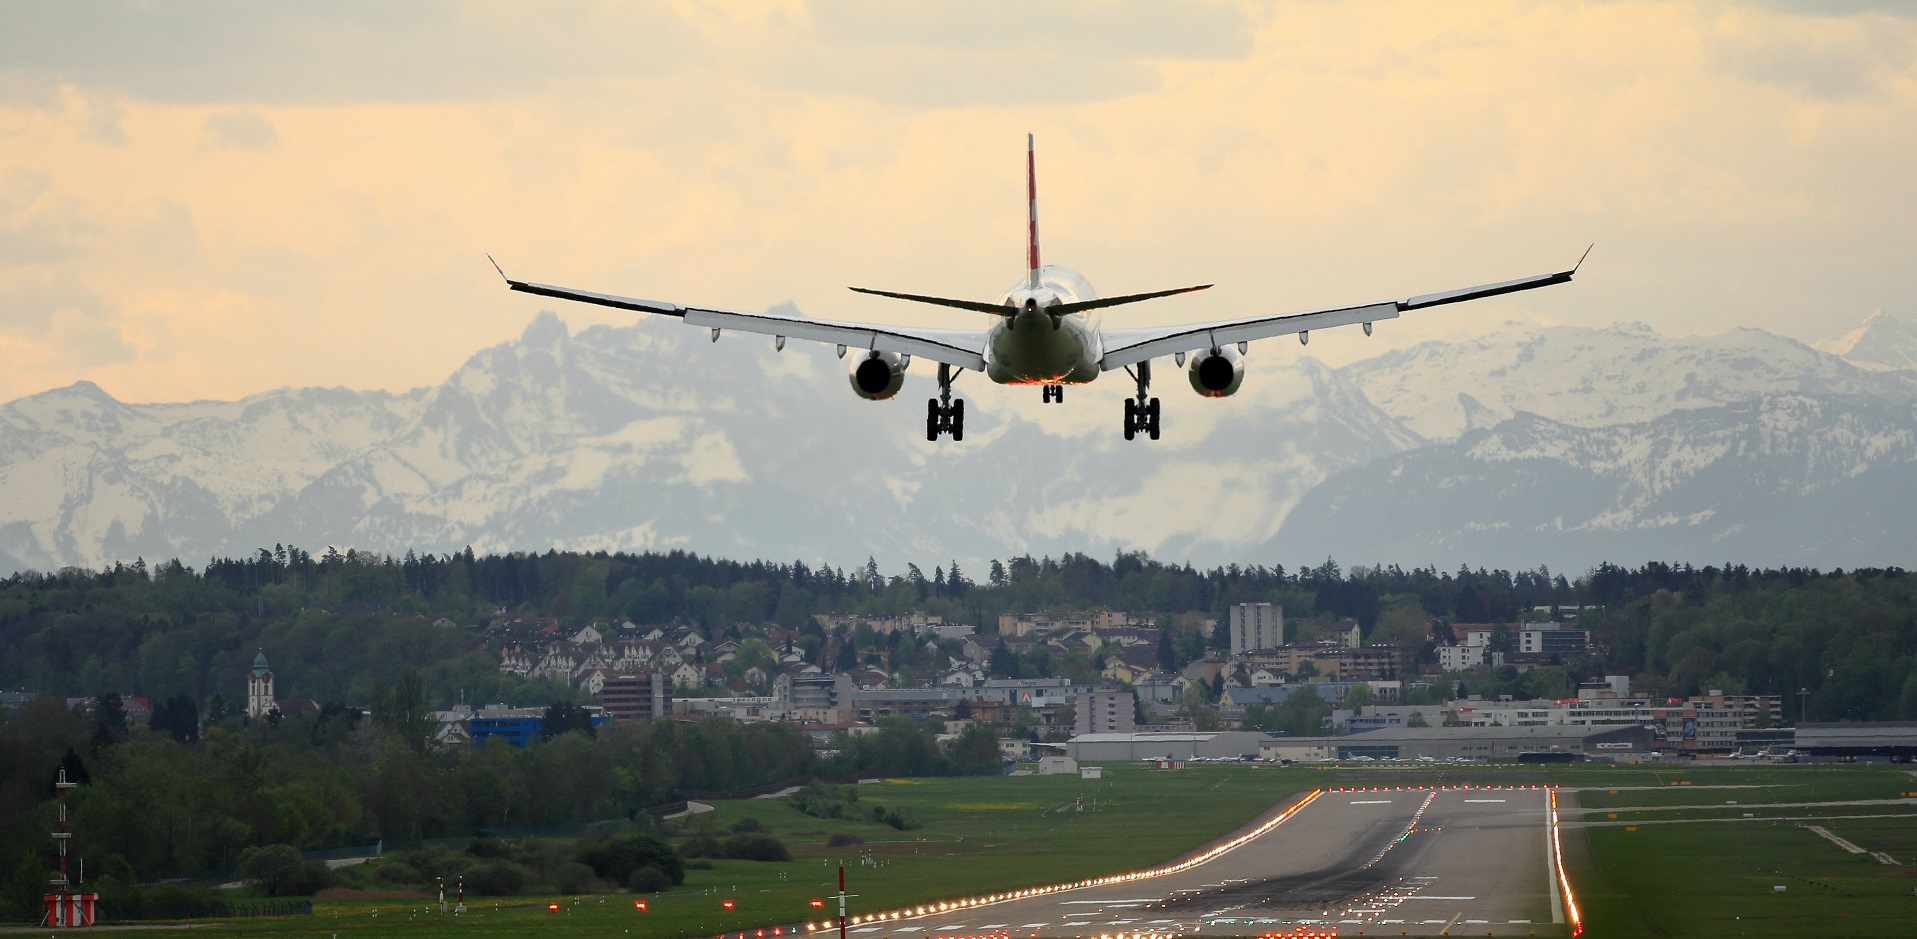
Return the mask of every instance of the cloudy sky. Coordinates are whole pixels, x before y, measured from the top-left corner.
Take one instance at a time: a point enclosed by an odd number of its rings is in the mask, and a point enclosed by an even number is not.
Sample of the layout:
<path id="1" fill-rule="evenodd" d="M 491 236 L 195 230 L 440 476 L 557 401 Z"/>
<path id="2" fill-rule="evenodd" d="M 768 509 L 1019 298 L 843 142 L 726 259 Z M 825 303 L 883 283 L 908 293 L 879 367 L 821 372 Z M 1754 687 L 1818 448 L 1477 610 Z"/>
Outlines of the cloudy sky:
<path id="1" fill-rule="evenodd" d="M 1038 135 L 1045 254 L 1114 294 L 1214 280 L 1214 291 L 1114 313 L 1113 324 L 1279 311 L 1450 288 L 1553 269 L 1598 244 L 1577 284 L 1398 320 L 1374 337 L 1323 335 L 1310 351 L 1333 362 L 1514 319 L 1590 325 L 1637 319 L 1679 336 L 1753 325 L 1808 342 L 1842 333 L 1873 309 L 1910 309 L 1916 289 L 1917 5 L 1895 3 L 1463 2 L 1229 4 L 948 2 L 407 3 L 5 2 L 0 10 L 0 401 L 89 378 L 127 401 L 227 398 L 290 384 L 400 389 L 438 382 L 474 350 L 514 336 L 545 302 L 505 291 L 484 259 L 489 250 L 516 276 L 613 292 L 754 310 L 791 300 L 812 315 L 953 325 L 968 315 L 849 295 L 847 284 L 993 299 L 1021 268 L 1023 134 Z M 629 315 L 571 305 L 559 311 L 574 328 Z"/>

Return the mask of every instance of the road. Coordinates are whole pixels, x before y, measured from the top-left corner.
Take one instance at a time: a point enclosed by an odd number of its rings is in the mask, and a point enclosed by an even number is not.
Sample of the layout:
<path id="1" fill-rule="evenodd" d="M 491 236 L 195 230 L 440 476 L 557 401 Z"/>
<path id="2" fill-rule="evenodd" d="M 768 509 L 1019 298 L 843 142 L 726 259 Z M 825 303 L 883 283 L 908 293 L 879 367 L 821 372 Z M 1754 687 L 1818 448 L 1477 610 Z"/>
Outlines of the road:
<path id="1" fill-rule="evenodd" d="M 991 902 L 959 903 L 942 912 L 865 915 L 848 930 L 852 939 L 929 939 L 1004 936 L 1014 939 L 1097 936 L 1251 935 L 1335 926 L 1340 935 L 1564 935 L 1549 864 L 1547 791 L 1533 788 L 1406 789 L 1322 792 L 1270 829 L 1210 860 L 1166 873 Z"/>

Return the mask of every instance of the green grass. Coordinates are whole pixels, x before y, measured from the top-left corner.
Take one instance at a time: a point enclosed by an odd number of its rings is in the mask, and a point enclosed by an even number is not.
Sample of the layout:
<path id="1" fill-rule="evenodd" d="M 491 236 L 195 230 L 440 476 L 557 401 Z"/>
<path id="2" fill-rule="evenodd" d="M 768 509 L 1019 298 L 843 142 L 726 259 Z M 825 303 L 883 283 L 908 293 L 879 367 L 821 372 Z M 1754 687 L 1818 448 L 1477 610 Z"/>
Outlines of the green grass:
<path id="1" fill-rule="evenodd" d="M 425 939 L 715 936 L 757 926 L 822 918 L 806 901 L 831 898 L 837 864 L 846 863 L 853 913 L 1138 869 L 1171 859 L 1242 826 L 1294 793 L 1317 787 L 1424 784 L 1554 784 L 1589 787 L 1581 799 L 1617 806 L 1671 806 L 1646 817 L 1767 812 L 1779 814 L 1857 814 L 1897 808 L 1764 809 L 1764 803 L 1894 797 L 1917 783 L 1902 770 L 1878 766 L 1563 766 L 1192 767 L 1160 773 L 1136 765 L 1108 765 L 1102 781 L 1065 777 L 999 777 L 892 781 L 859 786 L 860 804 L 907 810 L 923 827 L 905 833 L 872 822 L 828 821 L 800 815 L 782 799 L 718 802 L 708 819 L 720 829 L 751 815 L 791 845 L 796 859 L 788 863 L 713 862 L 713 870 L 691 870 L 685 885 L 649 898 L 646 913 L 633 910 L 634 896 L 476 898 L 467 917 L 429 913 L 430 899 L 317 901 L 312 917 L 226 921 L 213 931 L 263 939 L 363 939 L 394 934 Z M 1839 849 L 1793 822 L 1737 821 L 1567 830 L 1565 841 L 1570 874 L 1592 936 L 1907 936 L 1917 932 L 1917 867 L 1891 867 Z M 1867 848 L 1917 863 L 1916 813 L 1900 817 L 1831 820 L 1825 827 Z M 823 843 L 835 831 L 865 838 L 861 848 L 827 849 Z M 155 931 L 154 939 L 207 935 L 207 929 Z M 1702 789 L 1711 784 L 1758 785 L 1760 789 Z M 1086 811 L 1058 811 L 1083 797 Z"/>
<path id="2" fill-rule="evenodd" d="M 1321 774 L 1312 770 L 1220 765 L 1158 773 L 1140 766 L 1108 765 L 1101 781 L 1061 776 L 899 780 L 858 786 L 859 805 L 908 810 L 923 827 L 904 833 L 874 822 L 827 821 L 800 814 L 782 799 L 715 802 L 711 820 L 722 829 L 740 818 L 755 817 L 786 841 L 796 856 L 792 863 L 713 862 L 713 871 L 689 870 L 685 885 L 656 896 L 481 898 L 470 901 L 468 917 L 440 916 L 429 899 L 316 901 L 314 916 L 234 921 L 220 928 L 263 939 L 350 939 L 393 934 L 415 937 L 542 936 L 647 937 L 712 936 L 760 925 L 823 918 L 807 904 L 812 897 L 831 901 L 838 864 L 845 863 L 853 913 L 1139 869 L 1186 853 L 1252 821 L 1288 796 L 1321 784 Z M 857 834 L 867 840 L 859 848 L 825 849 L 823 842 L 834 832 Z M 158 930 L 143 936 L 205 936 L 205 930 Z M 861 866 L 860 853 L 869 855 L 878 866 Z M 635 899 L 646 899 L 647 912 L 634 911 Z M 560 912 L 548 912 L 547 902 L 560 902 Z"/>

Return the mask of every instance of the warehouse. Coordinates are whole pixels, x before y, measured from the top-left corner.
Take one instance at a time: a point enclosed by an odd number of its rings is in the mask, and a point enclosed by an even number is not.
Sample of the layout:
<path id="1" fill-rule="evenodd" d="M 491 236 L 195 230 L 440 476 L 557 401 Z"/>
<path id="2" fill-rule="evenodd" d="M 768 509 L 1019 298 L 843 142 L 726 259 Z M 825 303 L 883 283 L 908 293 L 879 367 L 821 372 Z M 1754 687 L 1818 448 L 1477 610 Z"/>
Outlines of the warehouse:
<path id="1" fill-rule="evenodd" d="M 1350 736 L 1323 738 L 1284 738 L 1267 742 L 1260 748 L 1262 759 L 1312 759 L 1301 755 L 1315 750 L 1338 759 L 1454 759 L 1627 758 L 1643 756 L 1652 749 L 1650 729 L 1640 726 L 1597 726 L 1549 725 L 1421 728 L 1393 727 Z"/>
<path id="2" fill-rule="evenodd" d="M 1261 745 L 1275 739 L 1266 733 L 1249 731 L 1226 731 L 1203 733 L 1175 732 L 1123 732 L 1084 734 L 1073 737 L 1066 745 L 1066 754 L 1079 762 L 1214 759 L 1242 759 L 1256 756 Z"/>
<path id="3" fill-rule="evenodd" d="M 1871 723 L 1801 723 L 1796 727 L 1794 745 L 1800 753 L 1816 760 L 1856 760 L 1908 762 L 1917 757 L 1917 722 L 1875 722 Z"/>

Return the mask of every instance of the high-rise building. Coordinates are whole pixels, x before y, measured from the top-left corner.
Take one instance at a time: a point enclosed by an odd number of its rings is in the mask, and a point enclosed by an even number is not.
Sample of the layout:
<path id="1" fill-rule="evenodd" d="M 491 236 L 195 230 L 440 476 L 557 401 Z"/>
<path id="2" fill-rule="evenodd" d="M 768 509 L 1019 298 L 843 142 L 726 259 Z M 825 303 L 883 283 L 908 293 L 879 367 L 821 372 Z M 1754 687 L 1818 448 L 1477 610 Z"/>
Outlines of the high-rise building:
<path id="1" fill-rule="evenodd" d="M 246 714 L 252 718 L 263 718 L 276 707 L 274 678 L 262 649 L 257 655 L 247 680 Z"/>
<path id="2" fill-rule="evenodd" d="M 1278 647 L 1284 645 L 1284 623 L 1282 606 L 1272 603 L 1241 603 L 1232 606 L 1229 611 L 1230 651 L 1235 654 Z"/>
<path id="3" fill-rule="evenodd" d="M 1074 701 L 1075 718 L 1074 735 L 1096 733 L 1127 733 L 1136 731 L 1135 694 L 1131 692 L 1096 691 L 1079 693 Z"/>
<path id="4" fill-rule="evenodd" d="M 663 673 L 656 670 L 652 672 L 620 675 L 606 679 L 600 693 L 601 702 L 607 714 L 616 719 L 663 718 L 670 713 L 672 704 L 671 687 L 665 680 Z"/>

